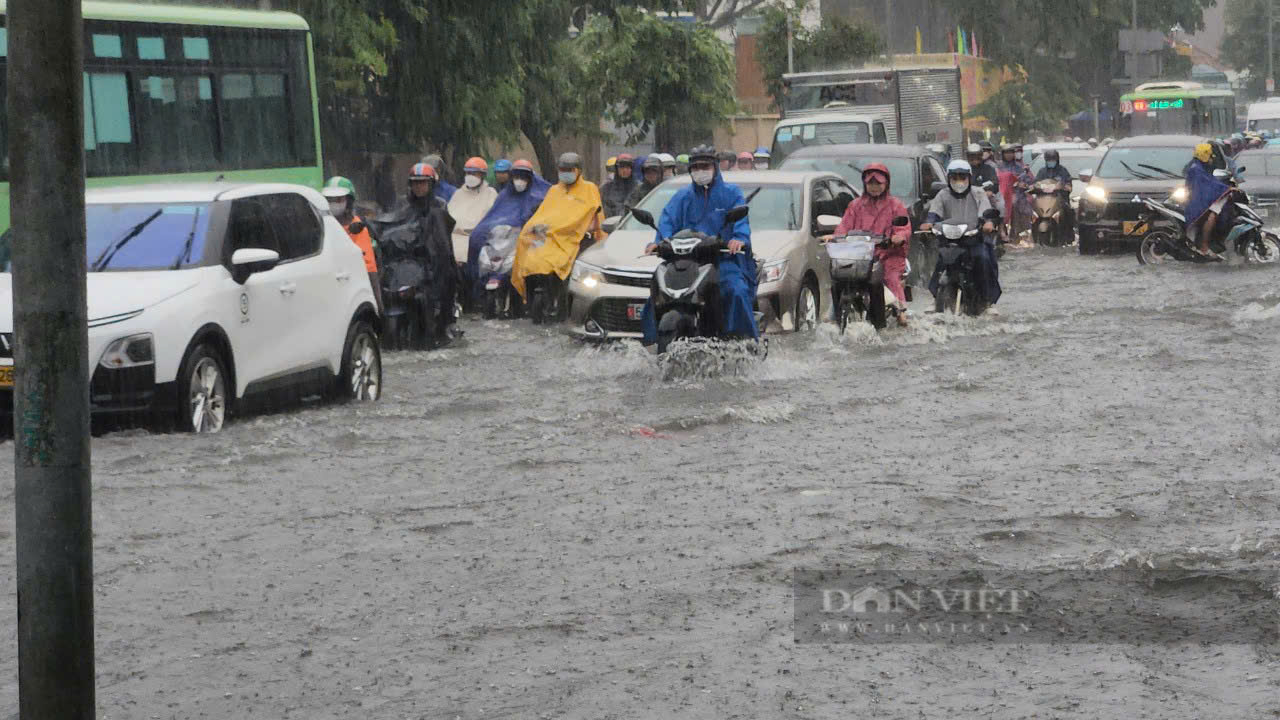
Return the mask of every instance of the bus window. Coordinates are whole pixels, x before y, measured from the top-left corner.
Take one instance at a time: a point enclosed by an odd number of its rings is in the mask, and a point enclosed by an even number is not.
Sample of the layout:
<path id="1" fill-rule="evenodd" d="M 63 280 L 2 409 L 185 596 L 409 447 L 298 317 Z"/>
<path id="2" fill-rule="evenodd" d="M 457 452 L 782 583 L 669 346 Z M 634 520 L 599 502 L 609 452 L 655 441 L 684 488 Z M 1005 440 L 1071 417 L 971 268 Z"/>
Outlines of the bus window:
<path id="1" fill-rule="evenodd" d="M 874 137 L 873 142 L 877 144 L 888 144 L 886 129 L 884 123 L 880 122 L 876 122 L 873 126 L 874 132 Z"/>
<path id="2" fill-rule="evenodd" d="M 236 167 L 268 167 L 290 165 L 294 160 L 293 144 L 290 135 L 290 122 L 285 75 L 278 73 L 232 73 L 221 76 L 220 112 L 223 126 L 224 160 Z"/>
<path id="3" fill-rule="evenodd" d="M 132 125 L 129 111 L 128 86 L 125 73 L 85 73 L 84 78 L 84 132 L 86 163 L 86 172 L 88 176 L 125 175 L 133 172 L 135 164 Z"/>
<path id="4" fill-rule="evenodd" d="M 218 167 L 217 132 L 211 81 L 208 76 L 186 75 L 157 75 L 139 76 L 135 107 L 139 135 L 148 139 L 140 148 L 140 171 L 145 174 L 200 171 Z"/>

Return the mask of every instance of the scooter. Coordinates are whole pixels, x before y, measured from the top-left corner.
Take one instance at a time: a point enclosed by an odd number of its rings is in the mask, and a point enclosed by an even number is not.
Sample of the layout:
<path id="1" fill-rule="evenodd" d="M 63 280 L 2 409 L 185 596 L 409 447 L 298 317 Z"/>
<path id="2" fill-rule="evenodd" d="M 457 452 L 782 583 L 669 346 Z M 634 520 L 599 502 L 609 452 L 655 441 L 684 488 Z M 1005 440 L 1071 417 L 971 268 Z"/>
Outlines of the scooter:
<path id="1" fill-rule="evenodd" d="M 827 245 L 831 266 L 832 281 L 840 301 L 836 309 L 836 319 L 842 335 L 852 319 L 863 318 L 878 330 L 886 328 L 886 307 L 892 307 L 894 313 L 898 312 L 896 305 L 887 300 L 890 295 L 884 284 L 884 265 L 874 258 L 875 247 L 888 247 L 891 242 L 890 238 L 878 235 L 856 234 L 838 238 Z M 909 225 L 909 219 L 905 217 L 894 218 L 893 227 L 903 227 Z"/>
<path id="2" fill-rule="evenodd" d="M 978 284 L 972 251 L 986 242 L 979 227 L 971 228 L 964 224 L 946 224 L 940 223 L 933 226 L 932 232 L 937 239 L 938 249 L 937 271 L 941 272 L 938 291 L 935 297 L 935 313 L 963 314 L 975 317 L 981 315 L 989 306 Z M 996 211 L 992 209 L 984 220 L 989 220 Z"/>
<path id="3" fill-rule="evenodd" d="M 511 286 L 510 279 L 514 263 L 515 250 L 520 231 L 518 227 L 501 225 L 493 227 L 490 231 L 488 240 L 480 252 L 478 262 L 479 278 L 483 288 L 483 315 L 485 319 L 494 319 L 500 317 L 510 317 L 518 312 L 519 296 Z"/>
<path id="4" fill-rule="evenodd" d="M 710 296 L 719 292 L 717 264 L 721 253 L 729 253 L 721 237 L 690 230 L 684 230 L 658 243 L 656 253 L 663 262 L 655 271 L 651 298 L 658 330 L 657 353 L 664 355 L 675 341 L 689 339 L 717 339 L 720 335 L 721 319 L 717 299 Z M 725 216 L 724 229 L 748 216 L 748 206 L 742 205 L 729 210 Z M 651 213 L 640 209 L 631 209 L 632 216 L 639 222 L 657 230 L 657 226 Z M 768 352 L 765 343 L 750 343 L 753 353 Z M 756 313 L 757 325 L 763 314 Z"/>
<path id="5" fill-rule="evenodd" d="M 1032 223 L 1032 234 L 1035 244 L 1050 247 L 1065 247 L 1072 242 L 1071 231 L 1064 223 L 1066 207 L 1062 184 L 1056 180 L 1046 179 L 1034 184 L 1029 193 L 1032 199 L 1033 218 Z"/>
<path id="6" fill-rule="evenodd" d="M 1268 264 L 1280 261 L 1280 236 L 1263 228 L 1264 221 L 1248 204 L 1248 196 L 1238 189 L 1238 182 L 1225 170 L 1214 170 L 1214 176 L 1232 186 L 1227 204 L 1232 211 L 1230 227 L 1224 232 L 1218 231 L 1208 244 L 1215 253 L 1221 253 L 1230 248 L 1249 263 Z M 1133 199 L 1146 207 L 1139 219 L 1140 226 L 1154 227 L 1155 221 L 1162 219 L 1174 222 L 1180 230 L 1156 229 L 1145 234 L 1136 253 L 1140 264 L 1161 264 L 1171 259 L 1192 262 L 1215 262 L 1217 258 L 1208 258 L 1196 251 L 1195 244 L 1185 233 L 1186 219 L 1171 196 L 1162 202 L 1138 195 Z"/>
<path id="7" fill-rule="evenodd" d="M 428 257 L 419 240 L 419 226 L 415 221 L 381 229 L 378 236 L 381 265 L 380 279 L 384 304 L 384 319 L 383 342 L 388 350 L 423 350 L 435 347 L 447 312 L 457 313 L 457 305 L 439 309 L 430 291 L 433 278 Z"/>
<path id="8" fill-rule="evenodd" d="M 553 274 L 530 275 L 525 278 L 526 292 L 528 299 L 525 312 L 534 324 L 551 324 L 563 321 L 568 315 L 568 284 L 557 275 Z M 531 250 L 539 247 L 547 240 L 543 226 L 537 226 L 532 230 L 539 239 L 534 241 Z M 580 243 L 578 254 L 593 241 L 589 233 Z"/>

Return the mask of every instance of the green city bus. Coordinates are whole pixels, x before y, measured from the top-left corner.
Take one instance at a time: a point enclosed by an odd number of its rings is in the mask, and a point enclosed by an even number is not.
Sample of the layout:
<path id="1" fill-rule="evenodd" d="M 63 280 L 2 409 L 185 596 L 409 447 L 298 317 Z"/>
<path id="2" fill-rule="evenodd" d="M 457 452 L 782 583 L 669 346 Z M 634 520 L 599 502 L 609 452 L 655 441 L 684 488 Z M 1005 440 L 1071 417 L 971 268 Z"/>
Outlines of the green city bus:
<path id="1" fill-rule="evenodd" d="M 1199 135 L 1221 137 L 1236 131 L 1235 96 L 1229 88 L 1207 88 L 1196 82 L 1154 82 L 1141 85 L 1121 97 L 1120 133 L 1126 136 L 1161 134 Z"/>
<path id="2" fill-rule="evenodd" d="M 297 183 L 319 188 L 323 181 L 313 55 L 309 27 L 302 18 L 291 13 L 83 0 L 85 59 L 84 86 L 84 134 L 87 183 L 91 186 L 223 179 L 233 181 Z M 10 227 L 8 133 L 6 112 L 0 114 L 0 233 Z M 8 42 L 4 0 L 0 0 L 0 103 L 6 94 Z"/>

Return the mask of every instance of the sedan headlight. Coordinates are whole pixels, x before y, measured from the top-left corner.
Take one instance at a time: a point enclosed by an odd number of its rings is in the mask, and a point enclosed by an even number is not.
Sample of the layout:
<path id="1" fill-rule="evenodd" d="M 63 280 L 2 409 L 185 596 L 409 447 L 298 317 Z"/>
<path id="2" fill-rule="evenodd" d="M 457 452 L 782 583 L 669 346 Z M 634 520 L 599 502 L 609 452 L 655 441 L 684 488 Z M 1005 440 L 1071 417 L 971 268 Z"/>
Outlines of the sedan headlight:
<path id="1" fill-rule="evenodd" d="M 154 355 L 153 336 L 150 332 L 117 339 L 110 343 L 101 356 L 100 365 L 109 369 L 119 369 L 154 364 Z"/>
<path id="2" fill-rule="evenodd" d="M 1090 200 L 1097 203 L 1107 203 L 1107 191 L 1102 187 L 1090 185 L 1085 190 L 1085 196 Z"/>
<path id="3" fill-rule="evenodd" d="M 571 273 L 572 280 L 580 283 L 589 289 L 593 289 L 604 283 L 605 279 L 600 268 L 591 265 L 580 261 L 574 263 Z"/>
<path id="4" fill-rule="evenodd" d="M 788 260 L 783 259 L 765 263 L 760 273 L 759 283 L 766 283 L 778 281 L 786 275 Z"/>
<path id="5" fill-rule="evenodd" d="M 1171 193 L 1171 199 L 1178 204 L 1183 204 L 1188 200 L 1189 196 L 1188 189 L 1184 186 L 1180 186 Z"/>

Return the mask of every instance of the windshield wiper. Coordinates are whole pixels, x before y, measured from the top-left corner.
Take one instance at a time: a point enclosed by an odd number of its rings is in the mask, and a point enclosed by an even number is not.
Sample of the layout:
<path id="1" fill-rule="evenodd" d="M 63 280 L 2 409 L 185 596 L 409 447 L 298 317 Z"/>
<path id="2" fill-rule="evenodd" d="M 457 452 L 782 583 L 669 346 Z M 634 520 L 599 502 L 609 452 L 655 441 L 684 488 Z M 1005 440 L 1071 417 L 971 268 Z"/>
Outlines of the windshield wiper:
<path id="1" fill-rule="evenodd" d="M 146 227 L 163 213 L 162 207 L 131 229 L 122 237 L 106 248 L 102 252 L 90 267 L 90 271 L 97 272 L 105 268 L 123 246 L 143 232 Z"/>
<path id="2" fill-rule="evenodd" d="M 1182 179 L 1183 176 L 1163 168 L 1151 165 L 1139 163 L 1138 166 L 1165 174 L 1171 178 Z"/>
<path id="3" fill-rule="evenodd" d="M 847 162 L 846 165 L 856 171 L 861 175 L 863 171 L 863 169 L 852 162 Z"/>
<path id="4" fill-rule="evenodd" d="M 193 222 L 189 233 L 186 238 L 182 252 L 170 267 L 171 270 L 176 270 L 180 268 L 184 261 L 188 262 L 196 232 L 200 210 L 201 209 L 197 208 L 193 218 Z"/>
<path id="5" fill-rule="evenodd" d="M 1157 178 L 1137 171 L 1126 162 L 1122 160 L 1118 161 L 1137 179 L 1142 179 L 1151 180 Z"/>

